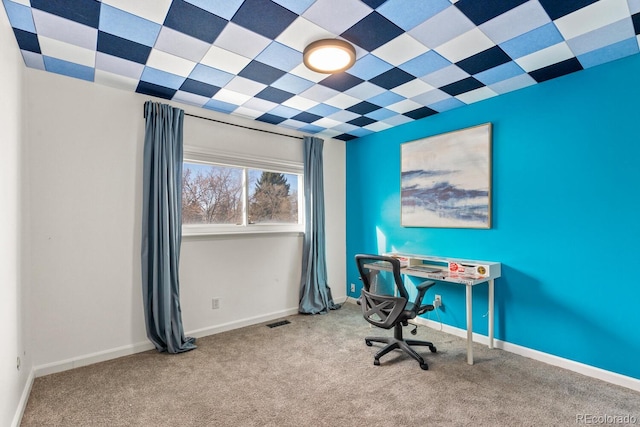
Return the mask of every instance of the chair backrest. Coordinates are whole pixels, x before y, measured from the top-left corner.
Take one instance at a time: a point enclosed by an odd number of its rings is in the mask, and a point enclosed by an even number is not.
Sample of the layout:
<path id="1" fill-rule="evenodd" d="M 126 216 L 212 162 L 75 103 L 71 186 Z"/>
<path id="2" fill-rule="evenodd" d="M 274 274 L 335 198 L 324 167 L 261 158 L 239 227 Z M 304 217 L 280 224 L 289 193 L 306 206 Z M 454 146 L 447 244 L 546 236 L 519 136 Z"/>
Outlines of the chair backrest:
<path id="1" fill-rule="evenodd" d="M 389 329 L 396 324 L 400 315 L 404 312 L 408 299 L 408 294 L 401 278 L 399 261 L 395 258 L 378 255 L 356 255 L 356 262 L 363 285 L 360 302 L 364 318 L 370 323 L 381 328 Z"/>
<path id="2" fill-rule="evenodd" d="M 381 255 L 359 254 L 355 256 L 359 273 L 365 290 L 380 295 L 390 295 L 399 296 L 408 300 L 409 295 L 403 283 L 400 271 L 400 262 L 395 258 Z"/>

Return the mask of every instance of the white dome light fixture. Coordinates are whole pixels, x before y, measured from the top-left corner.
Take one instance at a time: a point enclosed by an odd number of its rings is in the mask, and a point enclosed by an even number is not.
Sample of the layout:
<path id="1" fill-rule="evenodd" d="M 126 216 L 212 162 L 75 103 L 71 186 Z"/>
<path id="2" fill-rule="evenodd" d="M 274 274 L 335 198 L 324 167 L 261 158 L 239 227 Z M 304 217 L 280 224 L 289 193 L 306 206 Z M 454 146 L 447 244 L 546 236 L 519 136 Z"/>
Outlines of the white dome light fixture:
<path id="1" fill-rule="evenodd" d="M 303 60 L 306 67 L 316 72 L 328 74 L 341 72 L 346 70 L 354 64 L 356 55 L 355 49 L 352 45 L 345 41 L 337 39 L 321 39 L 310 44 L 304 49 L 303 56 Z"/>

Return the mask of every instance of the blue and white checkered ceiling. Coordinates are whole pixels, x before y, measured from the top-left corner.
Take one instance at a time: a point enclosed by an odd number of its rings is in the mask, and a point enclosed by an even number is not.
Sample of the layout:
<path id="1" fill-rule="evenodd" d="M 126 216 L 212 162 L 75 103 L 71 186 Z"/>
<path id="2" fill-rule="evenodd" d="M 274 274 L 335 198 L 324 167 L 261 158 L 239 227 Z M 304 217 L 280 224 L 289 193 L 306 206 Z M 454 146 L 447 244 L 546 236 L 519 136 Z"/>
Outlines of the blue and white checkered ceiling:
<path id="1" fill-rule="evenodd" d="M 224 0 L 2 0 L 27 66 L 217 111 L 242 116 L 313 134 L 347 140 L 462 106 L 637 53 L 640 28 L 640 0 Z M 344 73 L 329 76 L 309 71 L 302 63 L 302 52 L 308 43 L 323 38 L 342 38 L 354 44 L 358 62 Z"/>

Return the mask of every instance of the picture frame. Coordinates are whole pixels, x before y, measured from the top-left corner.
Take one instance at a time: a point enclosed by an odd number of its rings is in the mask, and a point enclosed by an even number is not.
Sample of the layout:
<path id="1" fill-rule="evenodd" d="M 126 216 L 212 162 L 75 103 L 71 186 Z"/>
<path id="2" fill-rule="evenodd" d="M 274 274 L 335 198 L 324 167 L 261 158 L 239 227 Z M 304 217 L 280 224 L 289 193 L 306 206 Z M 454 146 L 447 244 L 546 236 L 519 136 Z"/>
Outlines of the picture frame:
<path id="1" fill-rule="evenodd" d="M 405 227 L 463 228 L 491 229 L 492 131 L 492 123 L 485 124 L 411 141 L 401 145 L 401 225 Z"/>

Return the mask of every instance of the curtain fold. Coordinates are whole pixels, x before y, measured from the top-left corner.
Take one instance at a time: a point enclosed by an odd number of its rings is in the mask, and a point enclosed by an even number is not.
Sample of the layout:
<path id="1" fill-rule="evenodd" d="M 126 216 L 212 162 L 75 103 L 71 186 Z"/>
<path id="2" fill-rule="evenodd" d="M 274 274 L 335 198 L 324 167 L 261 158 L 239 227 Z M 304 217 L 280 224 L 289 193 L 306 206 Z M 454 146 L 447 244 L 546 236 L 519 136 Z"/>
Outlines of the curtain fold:
<path id="1" fill-rule="evenodd" d="M 141 256 L 142 272 L 143 301 L 147 336 L 159 351 L 173 353 L 185 352 L 195 348 L 195 339 L 184 336 L 179 297 L 179 263 L 181 243 L 181 215 L 183 144 L 183 128 L 184 110 L 164 104 L 147 101 L 144 106 L 145 128 L 143 179 L 143 207 Z"/>
<path id="2" fill-rule="evenodd" d="M 305 231 L 303 247 L 302 273 L 300 289 L 299 312 L 305 314 L 326 314 L 330 310 L 339 309 L 340 305 L 333 302 L 330 288 L 327 283 L 325 232 L 325 219 L 323 169 L 323 140 L 315 137 L 304 136 L 304 183 L 305 205 Z"/>

